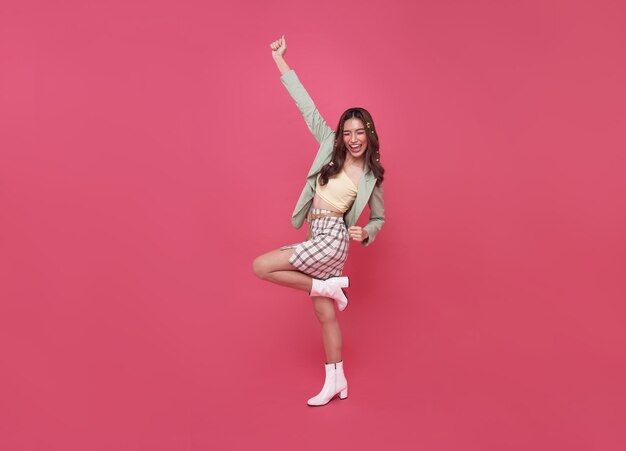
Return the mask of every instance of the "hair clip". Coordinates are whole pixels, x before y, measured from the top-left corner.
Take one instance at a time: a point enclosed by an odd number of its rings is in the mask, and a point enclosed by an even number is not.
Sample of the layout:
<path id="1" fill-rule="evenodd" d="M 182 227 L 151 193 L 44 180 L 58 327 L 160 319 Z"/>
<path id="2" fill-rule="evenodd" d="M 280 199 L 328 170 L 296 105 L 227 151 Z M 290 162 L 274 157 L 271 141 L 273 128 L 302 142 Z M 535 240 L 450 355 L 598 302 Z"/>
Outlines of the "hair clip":
<path id="1" fill-rule="evenodd" d="M 334 162 L 331 161 L 329 164 L 330 166 L 334 166 Z"/>
<path id="2" fill-rule="evenodd" d="M 366 124 L 367 128 L 371 128 L 371 126 L 370 122 L 366 122 Z"/>

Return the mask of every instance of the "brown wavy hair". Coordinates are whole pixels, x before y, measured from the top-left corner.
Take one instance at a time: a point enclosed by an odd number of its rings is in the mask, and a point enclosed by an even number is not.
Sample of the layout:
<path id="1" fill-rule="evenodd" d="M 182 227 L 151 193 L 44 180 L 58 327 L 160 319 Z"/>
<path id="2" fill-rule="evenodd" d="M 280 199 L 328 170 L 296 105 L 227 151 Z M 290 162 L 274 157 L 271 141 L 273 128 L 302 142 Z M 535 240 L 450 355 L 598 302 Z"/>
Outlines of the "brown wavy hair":
<path id="1" fill-rule="evenodd" d="M 320 183 L 322 186 L 328 183 L 328 179 L 340 172 L 345 162 L 347 150 L 343 139 L 344 125 L 347 120 L 354 118 L 361 120 L 365 127 L 367 139 L 367 147 L 365 155 L 365 160 L 377 179 L 376 186 L 380 185 L 384 179 L 384 169 L 380 163 L 379 144 L 379 139 L 374 122 L 369 112 L 363 108 L 357 107 L 346 110 L 341 116 L 336 131 L 333 153 L 330 162 L 321 169 Z"/>

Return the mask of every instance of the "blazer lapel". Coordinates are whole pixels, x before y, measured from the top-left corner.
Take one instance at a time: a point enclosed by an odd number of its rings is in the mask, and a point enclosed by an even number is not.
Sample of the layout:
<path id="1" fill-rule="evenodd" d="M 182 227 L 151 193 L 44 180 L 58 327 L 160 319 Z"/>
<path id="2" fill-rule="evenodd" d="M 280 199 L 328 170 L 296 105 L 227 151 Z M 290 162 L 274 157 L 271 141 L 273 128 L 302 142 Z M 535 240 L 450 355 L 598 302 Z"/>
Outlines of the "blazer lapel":
<path id="1" fill-rule="evenodd" d="M 372 171 L 369 171 L 364 174 L 359 183 L 357 196 L 354 204 L 351 210 L 348 221 L 350 225 L 354 225 L 364 209 L 370 197 L 376 183 L 376 179 Z"/>

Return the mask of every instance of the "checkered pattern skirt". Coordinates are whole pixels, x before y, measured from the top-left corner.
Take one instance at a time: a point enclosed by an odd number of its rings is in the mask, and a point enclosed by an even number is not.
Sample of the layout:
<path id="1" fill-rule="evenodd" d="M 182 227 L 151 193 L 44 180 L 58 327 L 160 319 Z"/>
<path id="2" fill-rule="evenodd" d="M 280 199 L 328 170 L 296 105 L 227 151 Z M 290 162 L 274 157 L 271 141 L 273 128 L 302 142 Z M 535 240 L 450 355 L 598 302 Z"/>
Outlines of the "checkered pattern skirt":
<path id="1" fill-rule="evenodd" d="M 288 261 L 298 270 L 314 278 L 323 280 L 341 275 L 347 257 L 349 244 L 349 235 L 343 217 L 324 217 L 310 221 L 311 239 L 300 243 L 282 247 L 281 249 L 294 248 L 294 252 Z M 315 214 L 330 212 L 327 210 L 311 209 L 310 213 Z"/>

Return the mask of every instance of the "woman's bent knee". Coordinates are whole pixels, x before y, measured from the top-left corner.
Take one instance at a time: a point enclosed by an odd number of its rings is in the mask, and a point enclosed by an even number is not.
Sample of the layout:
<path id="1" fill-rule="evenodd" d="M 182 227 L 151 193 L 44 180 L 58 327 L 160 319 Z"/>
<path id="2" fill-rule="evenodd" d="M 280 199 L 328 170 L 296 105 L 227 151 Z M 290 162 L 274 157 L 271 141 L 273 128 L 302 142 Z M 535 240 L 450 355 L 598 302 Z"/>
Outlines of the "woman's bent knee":
<path id="1" fill-rule="evenodd" d="M 253 271 L 258 278 L 263 279 L 266 277 L 268 273 L 267 269 L 267 265 L 265 262 L 264 256 L 259 256 L 254 259 L 252 266 L 253 270 Z"/>

